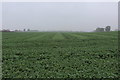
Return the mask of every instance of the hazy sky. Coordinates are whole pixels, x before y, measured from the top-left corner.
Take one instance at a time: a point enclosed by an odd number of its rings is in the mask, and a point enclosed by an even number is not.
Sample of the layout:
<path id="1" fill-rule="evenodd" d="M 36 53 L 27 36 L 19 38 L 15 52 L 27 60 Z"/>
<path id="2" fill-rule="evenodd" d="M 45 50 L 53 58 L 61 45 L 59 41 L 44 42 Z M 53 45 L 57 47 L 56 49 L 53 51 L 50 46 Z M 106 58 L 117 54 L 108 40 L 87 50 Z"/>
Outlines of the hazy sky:
<path id="1" fill-rule="evenodd" d="M 120 0 L 0 0 L 3 2 L 118 2 Z"/>
<path id="2" fill-rule="evenodd" d="M 19 29 L 23 30 L 24 28 L 27 29 L 31 29 L 44 31 L 48 30 L 57 31 L 55 30 L 64 31 L 92 31 L 96 29 L 98 27 L 105 27 L 108 25 L 112 26 L 113 31 L 114 30 L 118 28 L 118 7 L 117 2 L 103 2 L 105 3 L 99 2 L 6 2 L 2 4 L 2 21 L 3 29 L 13 29 L 11 30 Z"/>

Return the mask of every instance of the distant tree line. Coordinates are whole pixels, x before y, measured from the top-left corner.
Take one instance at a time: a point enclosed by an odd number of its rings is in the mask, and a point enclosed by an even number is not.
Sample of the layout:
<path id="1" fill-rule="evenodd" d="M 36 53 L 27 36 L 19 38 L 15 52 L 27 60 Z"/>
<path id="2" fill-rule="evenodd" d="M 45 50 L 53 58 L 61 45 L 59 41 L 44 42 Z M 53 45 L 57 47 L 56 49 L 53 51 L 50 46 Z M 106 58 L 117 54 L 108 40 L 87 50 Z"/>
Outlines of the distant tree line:
<path id="1" fill-rule="evenodd" d="M 33 30 L 29 29 L 17 30 L 19 29 L 13 30 L 7 29 L 3 29 L 1 30 L 0 31 L 1 32 L 39 32 L 39 30 Z"/>
<path id="2" fill-rule="evenodd" d="M 110 32 L 111 30 L 111 26 L 107 26 L 104 28 L 96 28 L 95 32 Z"/>

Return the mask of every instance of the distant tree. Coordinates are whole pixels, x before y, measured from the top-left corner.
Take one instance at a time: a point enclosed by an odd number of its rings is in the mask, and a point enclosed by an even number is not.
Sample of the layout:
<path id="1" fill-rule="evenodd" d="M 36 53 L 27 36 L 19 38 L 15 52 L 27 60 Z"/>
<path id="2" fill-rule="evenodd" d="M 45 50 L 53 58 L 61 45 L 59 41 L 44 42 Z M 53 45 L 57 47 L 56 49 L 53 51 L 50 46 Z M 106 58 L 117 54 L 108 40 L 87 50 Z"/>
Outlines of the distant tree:
<path id="1" fill-rule="evenodd" d="M 25 31 L 26 31 L 26 29 L 22 30 Z"/>
<path id="2" fill-rule="evenodd" d="M 104 28 L 98 28 L 94 31 L 99 32 L 104 32 Z"/>
<path id="3" fill-rule="evenodd" d="M 2 32 L 12 32 L 8 29 L 3 29 Z"/>
<path id="4" fill-rule="evenodd" d="M 108 32 L 110 31 L 111 27 L 112 26 L 106 26 L 105 31 Z"/>
<path id="5" fill-rule="evenodd" d="M 29 31 L 30 31 L 30 29 L 26 30 Z"/>

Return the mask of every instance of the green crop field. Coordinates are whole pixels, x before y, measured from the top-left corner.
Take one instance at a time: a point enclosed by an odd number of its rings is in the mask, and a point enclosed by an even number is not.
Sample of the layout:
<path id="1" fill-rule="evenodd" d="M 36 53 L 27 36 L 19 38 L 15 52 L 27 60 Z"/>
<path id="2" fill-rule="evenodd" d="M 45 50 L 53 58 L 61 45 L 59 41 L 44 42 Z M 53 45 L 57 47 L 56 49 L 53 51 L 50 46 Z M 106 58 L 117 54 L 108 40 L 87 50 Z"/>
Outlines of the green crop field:
<path id="1" fill-rule="evenodd" d="M 80 32 L 30 32 L 3 32 L 2 35 L 2 56 L 3 66 L 2 64 L 3 72 L 3 78 L 94 78 L 115 78 L 119 77 L 118 56 L 118 32 L 116 31 L 114 32 L 86 32 L 88 33 Z"/>

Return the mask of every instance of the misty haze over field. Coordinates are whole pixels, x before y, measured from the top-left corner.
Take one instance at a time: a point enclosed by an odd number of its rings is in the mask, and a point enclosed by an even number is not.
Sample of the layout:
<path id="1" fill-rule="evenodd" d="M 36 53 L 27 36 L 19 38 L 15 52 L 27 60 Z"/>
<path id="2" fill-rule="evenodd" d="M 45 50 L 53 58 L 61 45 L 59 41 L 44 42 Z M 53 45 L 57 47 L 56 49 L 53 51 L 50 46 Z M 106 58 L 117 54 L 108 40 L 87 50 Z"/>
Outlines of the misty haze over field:
<path id="1" fill-rule="evenodd" d="M 12 30 L 19 29 L 23 30 L 24 29 L 30 29 L 44 31 L 92 31 L 96 29 L 98 27 L 104 27 L 108 26 L 108 25 L 112 27 L 112 30 L 114 30 L 118 28 L 118 3 L 112 2 L 83 2 L 61 2 L 39 2 L 18 2 L 20 3 L 14 2 L 6 2 L 8 3 L 3 3 L 2 10 L 3 17 L 2 20 L 3 29 L 8 29 Z"/>

